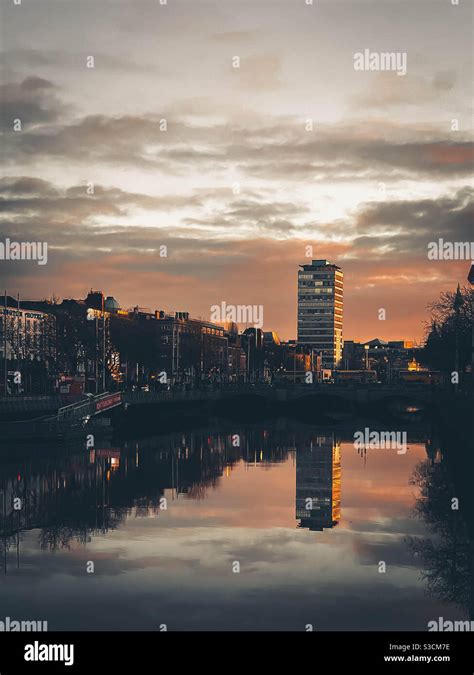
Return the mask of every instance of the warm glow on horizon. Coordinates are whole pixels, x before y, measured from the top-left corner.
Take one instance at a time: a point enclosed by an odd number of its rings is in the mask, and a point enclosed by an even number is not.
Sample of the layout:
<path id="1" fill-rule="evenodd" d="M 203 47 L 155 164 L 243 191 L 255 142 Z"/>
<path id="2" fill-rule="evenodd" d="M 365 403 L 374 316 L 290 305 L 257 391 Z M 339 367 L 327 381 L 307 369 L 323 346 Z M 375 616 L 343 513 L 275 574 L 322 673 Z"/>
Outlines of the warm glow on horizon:
<path id="1" fill-rule="evenodd" d="M 118 299 L 123 308 L 139 306 L 187 311 L 194 317 L 209 318 L 210 307 L 223 301 L 239 305 L 258 304 L 264 307 L 264 330 L 277 332 L 282 339 L 296 338 L 296 276 L 312 245 L 314 258 L 327 259 L 343 268 L 345 281 L 343 338 L 364 341 L 372 338 L 422 340 L 429 302 L 465 278 L 470 261 L 428 260 L 427 244 L 439 237 L 461 242 L 472 238 L 472 167 L 471 100 L 463 83 L 466 73 L 466 48 L 470 43 L 470 7 L 438 3 L 430 8 L 431 33 L 419 37 L 425 2 L 405 4 L 402 12 L 390 3 L 287 3 L 270 13 L 266 2 L 255 2 L 243 12 L 230 11 L 225 3 L 187 3 L 185 16 L 179 3 L 145 3 L 138 13 L 134 3 L 92 3 L 84 13 L 82 3 L 68 3 L 67 12 L 51 0 L 5 7 L 4 18 L 10 29 L 5 35 L 5 147 L 7 160 L 1 185 L 4 236 L 48 242 L 49 258 L 46 266 L 2 264 L 2 287 L 25 298 L 84 297 L 91 285 Z M 409 65 L 403 78 L 392 72 L 355 72 L 352 55 L 362 47 L 388 43 L 406 51 Z M 23 119 L 21 134 L 12 130 L 9 118 Z M 94 68 L 85 67 L 88 54 L 95 55 Z M 439 50 L 440 40 L 450 44 L 450 50 Z M 378 320 L 379 309 L 386 310 L 386 320 Z M 233 56 L 239 55 L 239 67 L 233 67 Z"/>

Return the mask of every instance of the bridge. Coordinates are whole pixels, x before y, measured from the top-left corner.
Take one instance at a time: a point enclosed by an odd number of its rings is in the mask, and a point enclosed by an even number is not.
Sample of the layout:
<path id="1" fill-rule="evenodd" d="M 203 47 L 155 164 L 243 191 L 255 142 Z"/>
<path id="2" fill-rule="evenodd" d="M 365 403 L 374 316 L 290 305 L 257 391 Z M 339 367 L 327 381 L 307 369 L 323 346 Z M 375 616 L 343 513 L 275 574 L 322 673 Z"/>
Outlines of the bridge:
<path id="1" fill-rule="evenodd" d="M 105 393 L 98 395 L 90 395 L 67 405 L 59 407 L 56 411 L 51 412 L 52 408 L 59 399 L 53 400 L 48 397 L 30 397 L 26 400 L 20 398 L 16 399 L 17 406 L 14 399 L 0 400 L 0 412 L 12 413 L 17 415 L 25 412 L 29 413 L 48 410 L 48 414 L 32 419 L 11 421 L 5 422 L 2 426 L 2 433 L 0 437 L 0 444 L 10 445 L 16 441 L 31 442 L 37 442 L 53 439 L 60 441 L 66 441 L 84 437 L 84 434 L 92 432 L 99 433 L 110 427 L 110 420 L 97 417 L 103 412 L 121 405 L 121 392 Z"/>
<path id="2" fill-rule="evenodd" d="M 73 419 L 84 419 L 101 413 L 121 405 L 122 401 L 121 392 L 114 392 L 112 393 L 106 392 L 99 395 L 91 396 L 84 400 L 80 400 L 66 406 L 59 408 L 57 414 L 57 419 L 61 421 Z"/>
<path id="3" fill-rule="evenodd" d="M 11 416 L 26 413 L 42 412 L 61 421 L 85 419 L 99 414 L 121 405 L 131 406 L 164 403 L 176 403 L 206 401 L 222 401 L 247 397 L 257 397 L 269 403 L 283 403 L 311 397 L 344 401 L 359 404 L 374 404 L 384 400 L 397 400 L 425 406 L 434 402 L 445 391 L 425 385 L 410 384 L 405 386 L 372 384 L 365 385 L 343 384 L 299 384 L 282 386 L 262 384 L 245 384 L 234 386 L 219 386 L 202 389 L 196 388 L 185 390 L 176 388 L 168 391 L 150 392 L 139 391 L 131 392 L 108 392 L 97 395 L 86 395 L 66 405 L 64 399 L 59 396 L 19 397 L 0 398 L 0 415 Z"/>
<path id="4" fill-rule="evenodd" d="M 6 416 L 12 416 L 24 413 L 39 413 L 48 414 L 61 420 L 83 418 L 87 416 L 93 416 L 121 404 L 121 392 L 107 392 L 97 395 L 84 395 L 74 397 L 72 401 L 70 397 L 65 397 L 60 395 L 30 396 L 12 396 L 0 398 L 0 414 Z"/>
<path id="5" fill-rule="evenodd" d="M 311 384 L 305 385 L 297 384 L 283 387 L 261 384 L 250 385 L 228 386 L 205 389 L 175 390 L 160 392 L 122 392 L 122 402 L 127 405 L 153 404 L 162 402 L 211 401 L 218 401 L 246 397 L 258 397 L 270 402 L 281 403 L 293 401 L 310 397 L 339 399 L 360 404 L 370 404 L 389 399 L 407 401 L 414 404 L 422 404 L 426 405 L 432 403 L 435 397 L 435 390 L 425 385 L 381 385 L 377 384 L 361 385 Z"/>

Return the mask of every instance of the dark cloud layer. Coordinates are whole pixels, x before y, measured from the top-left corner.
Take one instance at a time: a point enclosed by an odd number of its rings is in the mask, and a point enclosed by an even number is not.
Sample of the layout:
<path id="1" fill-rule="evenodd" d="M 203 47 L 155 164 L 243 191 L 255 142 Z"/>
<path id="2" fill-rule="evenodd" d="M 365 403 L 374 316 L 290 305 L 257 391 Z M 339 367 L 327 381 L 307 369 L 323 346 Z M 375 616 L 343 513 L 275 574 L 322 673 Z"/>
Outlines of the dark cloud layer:
<path id="1" fill-rule="evenodd" d="M 34 76 L 25 78 L 22 82 L 11 82 L 0 86 L 0 99 L 2 103 L 0 110 L 0 121 L 1 127 L 14 133 L 22 133 L 14 130 L 14 120 L 20 120 L 23 127 L 35 124 L 50 123 L 56 121 L 64 107 L 57 96 L 57 90 L 53 82 Z"/>
<path id="2" fill-rule="evenodd" d="M 4 126 L 11 128 L 14 115 L 33 125 L 20 133 L 11 131 L 4 140 L 10 162 L 23 162 L 53 159 L 64 162 L 74 161 L 129 165 L 150 170 L 159 169 L 181 174 L 193 167 L 199 170 L 208 170 L 233 165 L 250 175 L 276 180 L 284 176 L 289 180 L 320 178 L 324 180 L 356 180 L 388 169 L 400 178 L 408 172 L 421 176 L 467 176 L 473 171 L 474 145 L 469 140 L 454 140 L 450 138 L 428 138 L 413 131 L 414 140 L 384 140 L 382 129 L 376 128 L 370 136 L 363 129 L 358 138 L 354 130 L 328 126 L 318 128 L 317 132 L 307 132 L 301 120 L 292 118 L 273 118 L 267 125 L 249 127 L 236 124 L 206 123 L 206 117 L 199 125 L 187 122 L 177 116 L 169 117 L 167 112 L 145 116 L 119 116 L 91 115 L 53 126 L 48 123 L 58 119 L 65 106 L 49 92 L 55 91 L 53 83 L 37 78 L 27 78 L 22 83 L 5 85 L 7 104 L 3 119 Z M 166 131 L 162 128 L 166 119 Z"/>

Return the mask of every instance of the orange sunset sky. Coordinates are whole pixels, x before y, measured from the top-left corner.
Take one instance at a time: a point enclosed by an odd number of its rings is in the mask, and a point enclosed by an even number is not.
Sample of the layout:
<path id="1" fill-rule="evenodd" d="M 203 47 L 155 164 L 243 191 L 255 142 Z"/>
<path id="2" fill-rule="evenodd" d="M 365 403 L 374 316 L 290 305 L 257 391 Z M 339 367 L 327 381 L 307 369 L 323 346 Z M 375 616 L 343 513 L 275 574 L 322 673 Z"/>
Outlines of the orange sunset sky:
<path id="1" fill-rule="evenodd" d="M 196 2 L 143 0 L 45 1 L 2 6 L 4 29 L 2 116 L 6 160 L 0 184 L 0 239 L 48 242 L 48 265 L 0 260 L 1 287 L 30 300 L 45 297 L 85 297 L 90 287 L 116 297 L 122 306 L 185 311 L 209 319 L 212 304 L 263 304 L 265 330 L 276 330 L 283 339 L 296 338 L 296 292 L 298 264 L 308 263 L 307 246 L 313 246 L 313 258 L 325 258 L 341 266 L 345 276 L 344 339 L 422 339 L 428 304 L 441 292 L 465 284 L 470 261 L 428 260 L 427 248 L 430 241 L 470 241 L 472 237 L 472 4 L 453 5 L 444 0 L 323 1 L 308 5 L 301 0 Z M 365 49 L 384 52 L 399 51 L 407 54 L 407 73 L 355 71 L 354 54 Z M 21 119 L 21 131 L 14 131 L 13 120 Z M 380 308 L 386 310 L 386 321 L 377 319 Z"/>

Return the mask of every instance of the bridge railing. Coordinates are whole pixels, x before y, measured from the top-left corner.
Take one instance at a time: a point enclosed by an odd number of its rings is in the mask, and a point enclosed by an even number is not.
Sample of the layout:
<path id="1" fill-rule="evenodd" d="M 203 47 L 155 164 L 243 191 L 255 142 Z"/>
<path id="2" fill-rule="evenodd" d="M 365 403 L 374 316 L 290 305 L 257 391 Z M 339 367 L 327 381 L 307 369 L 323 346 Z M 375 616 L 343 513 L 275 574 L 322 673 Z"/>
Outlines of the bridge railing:
<path id="1" fill-rule="evenodd" d="M 169 402 L 185 400 L 206 400 L 212 397 L 212 391 L 190 390 L 188 391 L 177 391 L 155 392 L 124 392 L 122 395 L 122 399 L 124 403 L 133 404 L 137 404 L 159 402 Z"/>
<path id="2" fill-rule="evenodd" d="M 91 414 L 92 410 L 92 401 L 89 399 L 81 401 L 60 408 L 58 409 L 57 418 L 59 419 L 72 418 L 89 414 Z"/>
<path id="3" fill-rule="evenodd" d="M 418 398 L 429 399 L 433 396 L 432 388 L 425 385 L 414 385 L 406 386 L 369 383 L 371 384 L 331 384 L 321 383 L 305 384 L 297 383 L 272 385 L 261 383 L 255 384 L 245 384 L 237 386 L 219 386 L 202 389 L 196 389 L 182 390 L 177 388 L 166 391 L 148 392 L 141 391 L 129 392 L 122 392 L 122 400 L 125 404 L 136 405 L 150 403 L 196 401 L 217 399 L 243 395 L 259 395 L 280 400 L 290 400 L 304 396 L 320 395 L 373 400 L 377 400 L 381 398 L 414 395 Z"/>
<path id="4" fill-rule="evenodd" d="M 95 396 L 91 396 L 87 399 L 82 400 L 66 406 L 59 408 L 57 415 L 58 420 L 82 417 L 91 416 L 121 404 L 121 392 L 112 393 L 108 392 L 103 393 Z"/>

